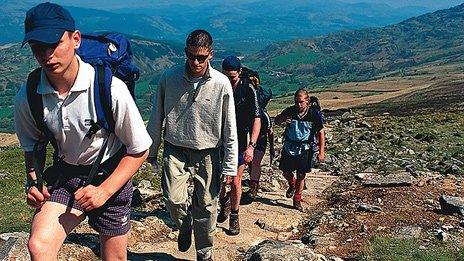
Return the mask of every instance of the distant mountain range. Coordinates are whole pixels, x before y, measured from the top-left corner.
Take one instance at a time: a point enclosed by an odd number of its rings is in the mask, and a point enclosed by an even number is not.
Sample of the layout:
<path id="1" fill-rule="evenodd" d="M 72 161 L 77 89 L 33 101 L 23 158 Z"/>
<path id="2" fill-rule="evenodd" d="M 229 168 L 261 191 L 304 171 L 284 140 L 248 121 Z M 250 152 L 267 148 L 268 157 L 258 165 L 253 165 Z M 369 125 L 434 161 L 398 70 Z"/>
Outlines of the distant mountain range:
<path id="1" fill-rule="evenodd" d="M 285 92 L 302 86 L 310 87 L 350 81 L 360 81 L 367 80 L 385 73 L 400 73 L 404 70 L 412 67 L 434 62 L 440 65 L 464 61 L 464 4 L 449 9 L 441 10 L 404 21 L 398 24 L 380 28 L 374 28 L 352 31 L 345 31 L 318 38 L 302 39 L 273 44 L 261 51 L 247 58 L 246 62 L 266 73 L 268 82 L 272 86 L 279 92 Z"/>
<path id="2" fill-rule="evenodd" d="M 341 30 L 383 26 L 396 23 L 408 18 L 428 12 L 429 9 L 422 7 L 411 7 L 393 8 L 385 4 L 371 3 L 366 4 L 354 3 L 345 3 L 334 0 L 298 0 L 283 2 L 279 0 L 231 1 L 193 1 L 189 2 L 175 1 L 130 1 L 130 5 L 127 1 L 63 1 L 57 1 L 65 4 L 76 19 L 79 28 L 85 32 L 104 30 L 109 31 L 116 31 L 151 39 L 164 40 L 171 40 L 183 42 L 187 33 L 196 28 L 204 28 L 212 33 L 220 48 L 243 52 L 256 51 L 273 42 L 299 38 L 323 35 Z M 40 1 L 24 0 L 15 1 L 9 0 L 2 0 L 0 6 L 1 17 L 0 18 L 0 44 L 21 41 L 23 34 L 23 22 L 26 11 Z M 92 5 L 93 9 L 87 7 Z"/>
<path id="3" fill-rule="evenodd" d="M 327 86 L 329 84 L 351 81 L 360 81 L 391 74 L 414 73 L 416 67 L 431 64 L 436 67 L 454 64 L 460 65 L 464 60 L 464 4 L 452 8 L 438 11 L 406 20 L 398 24 L 384 27 L 338 32 L 324 37 L 301 39 L 271 44 L 260 52 L 245 57 L 244 64 L 259 71 L 265 83 L 273 88 L 274 93 L 279 94 L 294 90 L 299 87 Z M 148 115 L 150 108 L 150 96 L 156 87 L 157 79 L 165 68 L 184 61 L 183 43 L 153 40 L 137 36 L 131 36 L 136 62 L 142 70 L 142 78 L 136 87 L 137 101 L 144 115 Z M 21 48 L 19 43 L 0 45 L 0 131 L 13 131 L 12 117 L 14 96 L 20 84 L 31 70 L 37 66 L 28 48 Z M 215 56 L 214 66 L 218 68 L 221 58 L 231 51 L 219 48 Z"/>

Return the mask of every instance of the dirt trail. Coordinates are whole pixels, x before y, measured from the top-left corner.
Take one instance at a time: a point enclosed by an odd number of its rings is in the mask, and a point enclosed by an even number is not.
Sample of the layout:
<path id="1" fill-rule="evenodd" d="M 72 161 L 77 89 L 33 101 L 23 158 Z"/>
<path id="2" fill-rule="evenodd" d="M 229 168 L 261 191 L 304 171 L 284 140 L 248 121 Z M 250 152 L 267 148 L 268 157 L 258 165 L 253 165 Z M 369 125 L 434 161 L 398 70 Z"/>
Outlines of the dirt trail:
<path id="1" fill-rule="evenodd" d="M 266 239 L 287 240 L 292 234 L 292 229 L 295 228 L 305 215 L 305 214 L 291 208 L 292 200 L 285 197 L 286 188 L 282 187 L 272 192 L 260 192 L 257 200 L 250 204 L 241 206 L 240 211 L 240 215 L 241 233 L 236 236 L 230 236 L 226 234 L 228 227 L 228 221 L 218 224 L 214 248 L 214 256 L 215 260 L 232 260 L 237 259 L 241 252 L 258 243 Z M 193 245 L 188 252 L 184 253 L 177 251 L 177 243 L 174 239 L 166 242 L 136 243 L 128 248 L 134 256 L 129 259 L 136 260 L 143 258 L 157 260 L 173 260 L 175 259 L 194 260 L 195 254 Z M 310 173 L 306 178 L 307 188 L 304 192 L 303 208 L 315 207 L 321 200 L 321 192 L 331 184 L 337 177 L 331 176 L 326 173 Z M 259 219 L 268 226 L 264 230 L 254 223 Z M 152 255 L 147 256 L 147 253 L 152 253 Z"/>

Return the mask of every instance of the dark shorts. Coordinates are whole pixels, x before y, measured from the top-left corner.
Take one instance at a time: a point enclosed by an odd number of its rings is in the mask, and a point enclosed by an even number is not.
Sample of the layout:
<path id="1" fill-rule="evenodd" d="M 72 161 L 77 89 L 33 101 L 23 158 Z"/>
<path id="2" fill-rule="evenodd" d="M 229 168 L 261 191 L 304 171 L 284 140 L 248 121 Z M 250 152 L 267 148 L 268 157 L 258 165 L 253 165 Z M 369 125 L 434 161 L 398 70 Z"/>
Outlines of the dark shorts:
<path id="1" fill-rule="evenodd" d="M 84 212 L 89 217 L 89 225 L 102 235 L 109 236 L 125 235 L 130 229 L 130 209 L 133 191 L 132 186 L 132 180 L 129 181 L 119 190 L 101 207 L 88 212 L 83 210 L 81 206 L 74 200 L 74 194 L 77 189 L 83 186 L 88 174 L 89 166 L 74 166 L 64 163 L 58 165 L 54 168 L 53 173 L 60 178 L 55 185 L 52 189 L 50 200 Z M 119 161 L 108 164 L 103 163 L 103 167 L 102 174 L 97 175 L 91 184 L 97 186 L 103 182 L 114 169 Z M 54 182 L 48 182 L 48 184 L 55 184 Z"/>
<path id="2" fill-rule="evenodd" d="M 311 171 L 312 161 L 312 150 L 307 150 L 303 151 L 300 155 L 294 156 L 291 155 L 287 153 L 285 149 L 282 149 L 280 163 L 278 168 L 284 172 L 290 173 L 296 170 L 297 173 L 306 173 Z"/>

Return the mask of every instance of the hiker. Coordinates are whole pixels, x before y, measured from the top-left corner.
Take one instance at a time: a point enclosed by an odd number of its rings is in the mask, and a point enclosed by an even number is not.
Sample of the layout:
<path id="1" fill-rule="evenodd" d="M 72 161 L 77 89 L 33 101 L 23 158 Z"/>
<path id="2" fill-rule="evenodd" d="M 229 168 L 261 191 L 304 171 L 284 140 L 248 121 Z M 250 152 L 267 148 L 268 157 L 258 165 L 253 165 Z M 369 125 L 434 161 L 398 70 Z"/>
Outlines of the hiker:
<path id="1" fill-rule="evenodd" d="M 252 162 L 254 156 L 254 152 L 257 145 L 257 141 L 261 126 L 260 111 L 255 90 L 252 83 L 246 78 L 241 77 L 241 63 L 238 57 L 234 56 L 227 56 L 222 63 L 222 73 L 228 77 L 232 86 L 234 99 L 237 128 L 238 146 L 238 164 L 236 176 L 230 177 L 226 177 L 226 182 L 222 184 L 231 184 L 231 190 L 227 194 L 225 187 L 223 187 L 220 199 L 220 212 L 218 216 L 218 222 L 222 223 L 227 220 L 230 214 L 229 223 L 229 235 L 237 235 L 240 233 L 239 216 L 239 207 L 242 194 L 241 180 L 245 169 L 247 165 Z M 250 132 L 250 142 L 247 141 Z"/>
<path id="2" fill-rule="evenodd" d="M 311 171 L 313 151 L 311 147 L 314 137 L 317 132 L 321 133 L 319 139 L 320 148 L 318 157 L 321 162 L 324 158 L 324 139 L 322 138 L 324 134 L 323 129 L 323 121 L 320 110 L 311 107 L 309 101 L 309 92 L 304 89 L 298 89 L 294 95 L 294 105 L 283 110 L 275 119 L 275 124 L 283 124 L 286 126 L 284 134 L 284 142 L 281 154 L 279 169 L 283 171 L 283 175 L 287 179 L 289 187 L 285 194 L 287 198 L 293 198 L 293 208 L 303 211 L 301 203 L 302 197 L 302 192 L 304 188 L 304 181 L 306 173 Z M 293 172 L 296 171 L 296 179 Z"/>
<path id="3" fill-rule="evenodd" d="M 162 175 L 161 179 L 163 194 L 167 208 L 179 231 L 178 240 L 178 251 L 185 252 L 190 248 L 192 228 L 194 233 L 197 260 L 212 260 L 213 237 L 216 229 L 217 203 L 221 182 L 221 169 L 223 175 L 235 176 L 238 156 L 237 149 L 237 132 L 235 120 L 235 111 L 232 88 L 226 76 L 211 67 L 210 62 L 213 56 L 212 37 L 207 31 L 199 29 L 192 32 L 187 36 L 185 51 L 187 58 L 185 64 L 176 66 L 166 71 L 161 78 L 154 101 L 152 113 L 147 128 L 154 142 L 150 149 L 149 161 L 157 168 L 157 157 L 162 135 L 164 139 Z M 187 191 L 189 179 L 193 180 L 193 196 L 190 203 Z M 223 159 L 219 158 L 223 149 Z M 166 125 L 162 131 L 163 121 Z"/>
<path id="4" fill-rule="evenodd" d="M 258 104 L 260 108 L 261 114 L 261 126 L 253 159 L 252 163 L 250 165 L 250 189 L 248 194 L 251 199 L 254 200 L 256 199 L 259 188 L 259 183 L 261 175 L 261 163 L 266 151 L 268 141 L 269 142 L 269 146 L 270 164 L 272 165 L 273 160 L 275 156 L 274 139 L 274 132 L 272 126 L 272 122 L 270 117 L 266 109 L 266 107 L 272 96 L 272 91 L 269 87 L 264 87 L 260 82 L 259 76 L 256 72 L 256 76 L 251 76 L 253 80 L 253 85 L 255 89 L 257 94 Z"/>
<path id="5" fill-rule="evenodd" d="M 34 56 L 41 67 L 36 86 L 22 85 L 17 94 L 15 102 L 15 118 L 16 132 L 25 154 L 27 204 L 35 209 L 28 246 L 32 260 L 57 260 L 58 252 L 66 237 L 87 215 L 89 224 L 100 234 L 102 260 L 126 260 L 128 235 L 130 227 L 130 206 L 132 195 L 132 187 L 131 178 L 147 157 L 151 140 L 144 127 L 143 121 L 126 85 L 120 80 L 113 76 L 111 85 L 112 105 L 111 109 L 115 122 L 115 131 L 109 137 L 103 129 L 86 138 L 97 117 L 94 106 L 94 80 L 95 70 L 90 64 L 83 62 L 76 52 L 81 42 L 81 33 L 76 29 L 74 20 L 68 11 L 58 5 L 50 3 L 42 3 L 30 9 L 26 15 L 24 44 L 28 43 Z M 39 186 L 41 176 L 36 166 L 45 158 L 45 150 L 35 150 L 40 142 L 48 137 L 57 149 L 52 166 L 44 172 L 43 179 L 47 181 L 47 185 L 53 184 L 53 187 Z M 83 186 L 104 141 L 108 141 L 102 160 L 99 173 L 89 185 Z M 31 110 L 28 95 L 30 86 L 32 95 L 37 95 L 43 105 L 37 111 L 43 112 L 42 122 L 37 122 L 33 116 L 37 112 Z M 44 124 L 45 133 L 39 128 L 39 124 Z"/>

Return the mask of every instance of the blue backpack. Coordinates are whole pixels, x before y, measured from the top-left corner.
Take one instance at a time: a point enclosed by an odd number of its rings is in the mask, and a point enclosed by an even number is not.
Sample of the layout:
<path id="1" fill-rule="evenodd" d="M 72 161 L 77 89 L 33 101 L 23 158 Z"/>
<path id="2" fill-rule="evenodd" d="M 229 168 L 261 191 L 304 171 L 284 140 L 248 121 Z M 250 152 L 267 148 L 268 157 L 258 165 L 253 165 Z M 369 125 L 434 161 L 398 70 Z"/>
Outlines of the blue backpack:
<path id="1" fill-rule="evenodd" d="M 112 82 L 112 76 L 117 77 L 125 82 L 133 98 L 134 98 L 135 83 L 139 77 L 139 70 L 132 62 L 132 52 L 129 40 L 121 34 L 115 33 L 107 33 L 103 34 L 96 34 L 82 35 L 81 45 L 77 53 L 83 61 L 89 63 L 95 68 L 94 90 L 95 100 L 94 98 L 97 117 L 97 122 L 92 122 L 91 127 L 86 135 L 89 139 L 98 131 L 103 128 L 110 133 L 114 133 L 115 123 L 112 112 L 111 86 Z M 44 122 L 43 107 L 42 96 L 36 92 L 41 76 L 41 68 L 38 68 L 29 74 L 27 81 L 27 95 L 28 103 L 37 127 L 42 133 L 45 138 L 36 144 L 33 151 L 34 165 L 37 177 L 37 186 L 40 192 L 43 185 L 42 174 L 44 168 L 44 164 L 43 160 L 39 160 L 37 153 L 41 150 L 45 149 L 47 143 L 50 142 L 54 148 L 53 158 L 54 162 L 59 161 L 57 143 L 53 135 Z M 90 184 L 97 172 L 107 146 L 108 138 L 106 138 L 92 167 L 85 184 L 86 185 Z"/>

